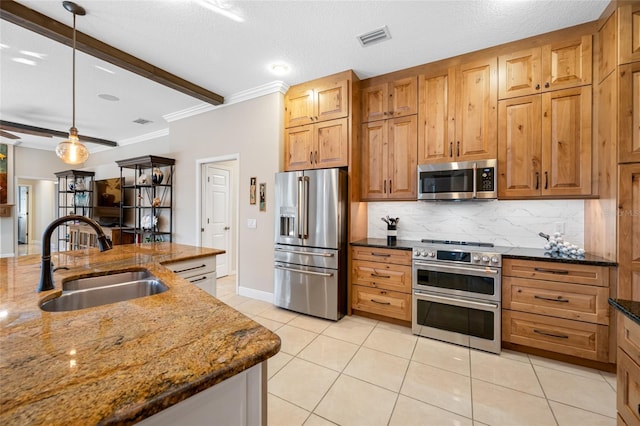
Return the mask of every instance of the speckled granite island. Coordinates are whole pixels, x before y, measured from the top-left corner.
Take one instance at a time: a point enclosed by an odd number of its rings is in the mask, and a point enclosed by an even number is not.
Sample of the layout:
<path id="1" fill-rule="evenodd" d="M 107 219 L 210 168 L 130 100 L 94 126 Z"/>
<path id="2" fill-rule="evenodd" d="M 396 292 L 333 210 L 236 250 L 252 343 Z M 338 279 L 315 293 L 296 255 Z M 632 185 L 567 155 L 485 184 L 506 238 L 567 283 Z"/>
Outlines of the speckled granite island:
<path id="1" fill-rule="evenodd" d="M 280 350 L 280 338 L 275 334 L 176 275 L 162 264 L 223 253 L 218 250 L 166 243 L 115 246 L 112 250 L 101 253 L 95 249 L 56 253 L 52 257 L 55 266 L 69 268 L 54 272 L 56 290 L 36 293 L 40 274 L 40 255 L 0 259 L 0 425 L 48 424 L 132 424 L 160 412 L 171 406 L 193 400 L 192 396 L 215 385 L 227 383 L 229 379 L 261 364 Z M 42 300 L 58 297 L 64 279 L 143 267 L 147 269 L 170 288 L 164 293 L 96 307 L 66 312 L 44 312 L 38 306 Z"/>

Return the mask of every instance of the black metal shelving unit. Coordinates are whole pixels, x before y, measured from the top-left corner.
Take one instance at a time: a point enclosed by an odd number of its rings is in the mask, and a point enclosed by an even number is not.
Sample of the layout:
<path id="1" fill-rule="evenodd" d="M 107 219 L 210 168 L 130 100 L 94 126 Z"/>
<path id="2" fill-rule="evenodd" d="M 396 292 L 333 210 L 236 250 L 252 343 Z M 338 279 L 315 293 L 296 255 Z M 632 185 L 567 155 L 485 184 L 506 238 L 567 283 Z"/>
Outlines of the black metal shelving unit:
<path id="1" fill-rule="evenodd" d="M 149 242 L 172 241 L 173 225 L 173 180 L 175 159 L 149 155 L 116 161 L 120 168 L 121 188 L 120 225 L 123 233 L 134 234 L 134 243 Z M 162 175 L 161 180 L 158 175 Z"/>
<path id="2" fill-rule="evenodd" d="M 92 217 L 94 202 L 93 198 L 94 190 L 94 172 L 75 170 L 68 170 L 66 171 L 56 172 L 55 175 L 58 179 L 58 217 L 74 214 L 88 217 Z M 70 238 L 69 226 L 72 222 L 66 222 L 57 228 L 58 239 L 57 250 L 62 251 L 72 250 L 78 247 L 73 247 Z"/>

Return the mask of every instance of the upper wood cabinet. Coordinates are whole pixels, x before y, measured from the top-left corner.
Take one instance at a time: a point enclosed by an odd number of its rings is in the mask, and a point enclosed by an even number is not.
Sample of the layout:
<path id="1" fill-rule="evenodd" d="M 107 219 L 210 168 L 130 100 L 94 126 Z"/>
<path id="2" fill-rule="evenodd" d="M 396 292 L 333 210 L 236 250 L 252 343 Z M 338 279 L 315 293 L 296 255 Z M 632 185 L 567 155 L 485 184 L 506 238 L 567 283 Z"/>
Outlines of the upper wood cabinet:
<path id="1" fill-rule="evenodd" d="M 286 170 L 299 170 L 348 166 L 349 154 L 349 139 L 348 118 L 344 118 L 308 125 L 289 128 L 285 130 L 285 152 Z"/>
<path id="2" fill-rule="evenodd" d="M 500 126 L 498 136 L 498 198 L 567 197 L 591 195 L 591 151 L 592 147 L 591 138 L 591 85 L 576 88 L 561 90 L 535 95 L 503 100 L 499 102 Z"/>
<path id="3" fill-rule="evenodd" d="M 418 164 L 467 161 L 496 158 L 497 136 L 497 64 L 496 57 L 464 64 L 450 68 L 445 72 L 433 75 L 420 75 L 419 80 L 419 118 L 418 141 Z"/>
<path id="4" fill-rule="evenodd" d="M 618 163 L 625 163 L 640 162 L 640 61 L 635 63 L 619 66 L 618 72 L 619 78 L 618 103 L 619 101 L 618 116 L 619 123 L 618 130 Z"/>
<path id="5" fill-rule="evenodd" d="M 397 199 L 412 200 L 417 199 L 417 167 L 416 156 L 417 124 L 416 115 L 386 120 L 381 120 L 362 124 L 362 155 L 361 198 L 365 200 Z"/>
<path id="6" fill-rule="evenodd" d="M 618 64 L 624 64 L 636 61 L 640 61 L 640 2 L 635 2 L 631 4 L 619 6 L 618 13 L 619 42 L 618 47 Z"/>
<path id="7" fill-rule="evenodd" d="M 586 35 L 578 39 L 559 42 L 500 56 L 499 60 L 499 98 L 503 99 L 590 84 L 592 83 L 592 35 Z"/>
<path id="8" fill-rule="evenodd" d="M 287 128 L 345 117 L 349 115 L 349 80 L 342 77 L 331 76 L 290 88 L 285 97 L 285 128 Z"/>
<path id="9" fill-rule="evenodd" d="M 417 77 L 409 77 L 390 82 L 368 87 L 362 90 L 362 122 L 367 122 L 410 115 L 417 113 Z"/>
<path id="10" fill-rule="evenodd" d="M 640 244 L 639 240 L 640 230 L 640 163 L 620 165 L 619 170 L 618 199 L 618 210 L 617 214 L 618 222 L 618 285 L 618 298 L 640 301 Z"/>

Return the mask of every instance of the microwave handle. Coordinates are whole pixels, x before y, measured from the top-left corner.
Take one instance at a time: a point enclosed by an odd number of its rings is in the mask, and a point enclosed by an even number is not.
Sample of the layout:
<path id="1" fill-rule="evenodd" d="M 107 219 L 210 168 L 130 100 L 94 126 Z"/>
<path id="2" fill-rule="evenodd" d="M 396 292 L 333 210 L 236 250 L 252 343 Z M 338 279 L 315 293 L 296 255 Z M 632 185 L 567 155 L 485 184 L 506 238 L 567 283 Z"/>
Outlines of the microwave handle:
<path id="1" fill-rule="evenodd" d="M 473 164 L 473 179 L 472 177 L 473 185 L 473 194 L 472 198 L 475 199 L 477 198 L 477 164 L 475 161 Z"/>

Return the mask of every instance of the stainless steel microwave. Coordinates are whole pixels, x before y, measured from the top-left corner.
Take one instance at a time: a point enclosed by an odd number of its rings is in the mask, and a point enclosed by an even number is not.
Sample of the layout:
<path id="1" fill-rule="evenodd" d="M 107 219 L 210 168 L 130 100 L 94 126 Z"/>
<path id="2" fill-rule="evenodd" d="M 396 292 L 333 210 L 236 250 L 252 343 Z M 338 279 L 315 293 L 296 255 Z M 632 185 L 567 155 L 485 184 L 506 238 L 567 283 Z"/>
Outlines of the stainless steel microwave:
<path id="1" fill-rule="evenodd" d="M 446 200 L 497 199 L 497 159 L 474 161 L 418 165 L 418 200 Z"/>

